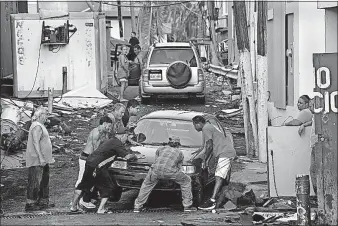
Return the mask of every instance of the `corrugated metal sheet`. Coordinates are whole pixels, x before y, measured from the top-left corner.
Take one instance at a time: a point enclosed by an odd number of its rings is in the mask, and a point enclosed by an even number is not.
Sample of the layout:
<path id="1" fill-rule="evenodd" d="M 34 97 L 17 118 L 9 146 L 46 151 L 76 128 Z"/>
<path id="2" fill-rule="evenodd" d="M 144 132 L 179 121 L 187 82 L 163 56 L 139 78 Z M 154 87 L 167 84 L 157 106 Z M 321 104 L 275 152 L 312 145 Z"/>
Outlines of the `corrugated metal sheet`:
<path id="1" fill-rule="evenodd" d="M 14 14 L 18 13 L 18 11 L 17 2 L 4 1 L 3 3 L 1 0 L 0 5 L 1 29 L 1 78 L 5 77 L 9 75 L 13 74 L 13 70 L 12 49 L 11 35 L 10 20 L 10 14 Z"/>

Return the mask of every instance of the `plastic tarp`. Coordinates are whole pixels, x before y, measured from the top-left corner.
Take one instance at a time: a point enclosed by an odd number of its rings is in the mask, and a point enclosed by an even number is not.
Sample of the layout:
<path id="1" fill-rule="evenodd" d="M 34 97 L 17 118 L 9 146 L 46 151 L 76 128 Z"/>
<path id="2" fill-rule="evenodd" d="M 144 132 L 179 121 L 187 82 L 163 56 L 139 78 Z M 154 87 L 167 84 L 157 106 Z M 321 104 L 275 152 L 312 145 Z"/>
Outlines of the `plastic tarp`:
<path id="1" fill-rule="evenodd" d="M 101 108 L 106 106 L 113 102 L 109 98 L 104 95 L 94 87 L 90 85 L 88 85 L 68 92 L 64 94 L 60 97 L 54 98 L 54 101 L 53 106 L 58 107 L 62 109 L 67 109 L 71 110 L 76 109 Z"/>

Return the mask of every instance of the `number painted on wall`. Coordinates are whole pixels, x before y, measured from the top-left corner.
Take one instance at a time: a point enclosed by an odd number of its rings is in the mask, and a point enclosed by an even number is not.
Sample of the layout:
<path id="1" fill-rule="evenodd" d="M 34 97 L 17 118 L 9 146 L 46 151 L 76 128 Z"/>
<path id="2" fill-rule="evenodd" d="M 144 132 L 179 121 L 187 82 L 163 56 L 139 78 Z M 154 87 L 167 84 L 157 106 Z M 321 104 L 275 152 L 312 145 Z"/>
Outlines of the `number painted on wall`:
<path id="1" fill-rule="evenodd" d="M 337 102 L 337 96 L 338 92 L 336 91 L 331 92 L 325 91 L 324 90 L 324 94 L 323 94 L 319 92 L 314 92 L 314 97 L 317 98 L 324 99 L 324 106 L 317 108 L 313 109 L 315 113 L 320 113 L 324 112 L 327 113 L 331 111 L 337 114 L 338 110 Z M 329 68 L 325 67 L 321 67 L 317 69 L 316 74 L 316 87 L 325 90 L 329 88 L 330 88 L 332 80 L 331 75 Z"/>

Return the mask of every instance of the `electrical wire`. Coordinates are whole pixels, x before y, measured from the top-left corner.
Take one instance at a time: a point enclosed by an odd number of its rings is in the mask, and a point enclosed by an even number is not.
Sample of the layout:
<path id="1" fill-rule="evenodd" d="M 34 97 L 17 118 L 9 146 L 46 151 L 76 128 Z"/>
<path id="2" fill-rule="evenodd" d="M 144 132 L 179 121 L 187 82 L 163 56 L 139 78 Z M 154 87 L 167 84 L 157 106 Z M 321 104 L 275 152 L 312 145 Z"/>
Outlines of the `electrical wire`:
<path id="1" fill-rule="evenodd" d="M 34 88 L 36 81 L 39 69 L 40 62 L 41 50 L 42 44 L 40 44 L 39 50 L 38 61 L 37 66 L 36 73 L 33 85 L 30 91 L 27 95 L 27 96 L 22 99 L 26 99 L 32 92 Z"/>
<path id="2" fill-rule="evenodd" d="M 174 5 L 178 5 L 184 3 L 189 3 L 192 1 L 181 1 L 179 2 L 171 3 L 167 4 L 157 5 L 145 6 L 147 7 L 151 7 L 155 8 L 158 7 L 162 7 Z M 115 6 L 122 7 L 131 8 L 129 7 L 138 8 L 143 8 L 144 6 L 143 4 L 142 6 L 130 5 L 117 4 L 111 3 L 103 2 L 103 4 Z M 95 1 L 93 2 L 97 2 L 99 1 Z"/>

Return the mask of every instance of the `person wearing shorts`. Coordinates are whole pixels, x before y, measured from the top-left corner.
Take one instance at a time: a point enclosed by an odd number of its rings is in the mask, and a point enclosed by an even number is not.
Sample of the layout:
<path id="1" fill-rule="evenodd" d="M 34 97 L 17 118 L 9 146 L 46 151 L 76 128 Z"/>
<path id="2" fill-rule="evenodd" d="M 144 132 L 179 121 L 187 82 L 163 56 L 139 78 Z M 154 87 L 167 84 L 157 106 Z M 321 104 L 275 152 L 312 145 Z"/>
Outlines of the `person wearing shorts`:
<path id="1" fill-rule="evenodd" d="M 216 196 L 223 184 L 224 178 L 225 180 L 231 167 L 231 162 L 236 156 L 236 152 L 233 145 L 233 141 L 231 136 L 223 135 L 225 134 L 209 122 L 205 120 L 205 118 L 201 116 L 195 116 L 192 120 L 196 130 L 203 133 L 204 147 L 199 150 L 199 153 L 197 158 L 201 158 L 204 162 L 209 158 L 212 153 L 215 158 L 217 163 L 215 174 L 215 184 L 212 196 L 203 204 L 197 208 L 204 210 L 210 210 L 216 208 Z M 204 150 L 204 152 L 201 151 Z"/>
<path id="2" fill-rule="evenodd" d="M 126 89 L 128 85 L 129 69 L 129 61 L 127 57 L 128 51 L 127 46 L 123 45 L 125 46 L 122 46 L 122 52 L 119 56 L 118 58 L 119 62 L 119 67 L 117 73 L 117 78 L 121 84 L 120 94 L 119 99 L 119 101 L 125 101 L 127 100 L 123 98 L 125 89 Z"/>
<path id="3" fill-rule="evenodd" d="M 113 136 L 113 137 L 106 141 L 101 144 L 96 151 L 89 155 L 86 161 L 85 168 L 81 182 L 78 185 L 75 190 L 71 210 L 71 212 L 78 212 L 78 205 L 82 191 L 86 193 L 89 193 L 92 187 L 95 186 L 99 192 L 101 198 L 101 202 L 99 207 L 96 213 L 107 213 L 109 212 L 105 209 L 105 205 L 108 199 L 115 189 L 116 186 L 110 176 L 108 169 L 111 164 L 115 159 L 117 157 L 125 158 L 128 161 L 137 159 L 136 155 L 126 149 L 125 148 L 120 140 Z"/>
<path id="4" fill-rule="evenodd" d="M 111 118 L 107 116 L 105 116 L 101 118 L 99 122 L 99 126 L 93 129 L 88 136 L 86 145 L 79 158 L 79 170 L 78 179 L 75 185 L 76 188 L 81 181 L 82 180 L 85 169 L 85 164 L 88 156 L 94 152 L 99 146 L 101 143 L 108 139 L 108 134 L 112 128 L 112 124 L 113 122 Z M 87 209 L 96 208 L 96 206 L 90 202 L 92 197 L 92 193 L 94 194 L 96 189 L 93 189 L 93 192 L 91 193 L 84 193 L 83 197 L 80 200 L 79 204 Z"/>

